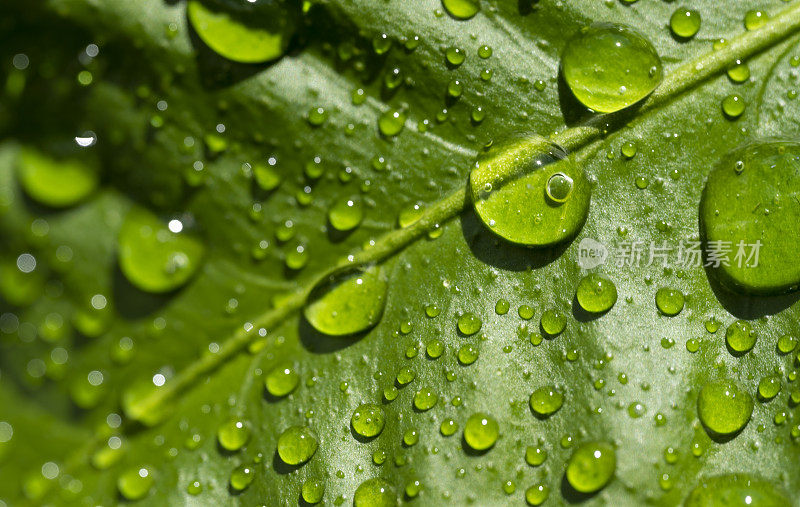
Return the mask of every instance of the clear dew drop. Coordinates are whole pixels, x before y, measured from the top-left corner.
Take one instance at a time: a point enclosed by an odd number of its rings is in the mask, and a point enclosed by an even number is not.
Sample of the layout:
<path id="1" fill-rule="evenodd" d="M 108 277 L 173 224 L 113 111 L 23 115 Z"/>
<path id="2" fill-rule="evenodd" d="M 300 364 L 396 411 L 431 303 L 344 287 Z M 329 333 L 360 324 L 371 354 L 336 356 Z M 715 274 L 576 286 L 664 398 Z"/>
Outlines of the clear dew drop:
<path id="1" fill-rule="evenodd" d="M 580 493 L 590 494 L 601 490 L 612 480 L 616 470 L 616 452 L 610 444 L 603 442 L 588 442 L 575 449 L 567 464 L 566 477 L 571 487 Z"/>
<path id="2" fill-rule="evenodd" d="M 315 453 L 318 447 L 318 442 L 316 437 L 312 431 L 306 426 L 292 426 L 283 431 L 278 439 L 277 448 L 278 455 L 283 462 L 289 465 L 294 466 L 300 465 L 310 460 Z"/>
<path id="3" fill-rule="evenodd" d="M 481 220 L 492 232 L 513 243 L 540 247 L 553 245 L 569 240 L 579 232 L 585 222 L 588 213 L 591 191 L 590 185 L 584 171 L 559 147 L 543 139 L 535 136 L 510 140 L 504 143 L 497 143 L 482 155 L 470 175 L 470 191 L 474 208 Z"/>
<path id="4" fill-rule="evenodd" d="M 394 487 L 386 479 L 375 477 L 377 478 L 368 479 L 361 483 L 356 490 L 353 497 L 353 501 L 354 507 L 393 507 L 397 505 L 397 494 Z"/>
<path id="5" fill-rule="evenodd" d="M 360 405 L 353 413 L 351 419 L 351 425 L 354 432 L 360 436 L 366 438 L 373 438 L 377 436 L 383 431 L 385 424 L 385 415 L 383 409 L 378 405 L 369 403 Z"/>
<path id="6" fill-rule="evenodd" d="M 610 310 L 615 305 L 618 298 L 618 293 L 615 284 L 609 279 L 596 274 L 592 273 L 582 278 L 578 285 L 576 292 L 576 299 L 581 308 L 590 313 L 604 313 Z"/>
<path id="7" fill-rule="evenodd" d="M 127 214 L 120 230 L 117 241 L 118 259 L 120 269 L 130 283 L 141 290 L 154 293 L 165 293 L 176 289 L 186 284 L 197 271 L 203 260 L 205 248 L 202 242 L 185 229 L 185 220 L 173 219 L 166 224 L 148 211 L 141 208 L 133 208 Z"/>
<path id="8" fill-rule="evenodd" d="M 299 13 L 288 7 L 289 3 L 275 2 L 243 5 L 237 12 L 212 9 L 204 2 L 197 0 L 190 0 L 187 5 L 186 12 L 188 20 L 198 37 L 217 54 L 229 60 L 241 63 L 259 63 L 277 59 L 283 55 L 296 28 Z"/>
<path id="9" fill-rule="evenodd" d="M 316 504 L 321 502 L 324 496 L 325 488 L 325 484 L 323 481 L 311 479 L 307 479 L 303 484 L 301 494 L 304 501 L 309 504 Z"/>
<path id="10" fill-rule="evenodd" d="M 319 332 L 331 336 L 347 336 L 366 331 L 376 325 L 382 317 L 389 283 L 380 267 L 373 266 L 361 271 L 346 273 L 317 287 L 312 293 L 304 310 L 305 319 Z"/>
<path id="11" fill-rule="evenodd" d="M 749 322 L 741 320 L 737 320 L 730 325 L 726 331 L 726 342 L 731 352 L 737 355 L 743 354 L 749 351 L 755 346 L 757 335 Z"/>
<path id="12" fill-rule="evenodd" d="M 477 412 L 470 416 L 464 426 L 463 436 L 466 443 L 473 449 L 477 451 L 485 451 L 493 447 L 499 437 L 499 426 L 497 421 L 491 415 L 481 412 Z"/>
<path id="13" fill-rule="evenodd" d="M 117 488 L 120 494 L 126 499 L 130 501 L 134 501 L 142 499 L 147 496 L 153 486 L 154 480 L 152 473 L 148 468 L 142 467 L 135 467 L 122 472 L 117 479 Z"/>
<path id="14" fill-rule="evenodd" d="M 482 326 L 482 322 L 480 318 L 471 312 L 466 312 L 460 316 L 457 322 L 457 327 L 460 333 L 466 336 L 470 336 L 479 332 Z"/>
<path id="15" fill-rule="evenodd" d="M 753 411 L 754 403 L 751 395 L 734 382 L 726 380 L 716 380 L 707 383 L 701 390 L 698 397 L 698 417 L 710 434 L 725 436 L 735 434 L 743 429 L 749 421 Z"/>
<path id="16" fill-rule="evenodd" d="M 300 380 L 300 376 L 292 366 L 277 366 L 268 372 L 264 380 L 266 389 L 269 394 L 275 398 L 279 398 L 287 396 L 297 388 Z"/>
<path id="17" fill-rule="evenodd" d="M 684 502 L 684 507 L 704 507 L 751 506 L 777 507 L 791 505 L 790 497 L 783 491 L 780 485 L 757 477 L 743 474 L 730 474 L 711 477 L 703 477 L 698 485 L 693 489 Z"/>
<path id="18" fill-rule="evenodd" d="M 464 20 L 474 17 L 480 10 L 480 0 L 442 0 L 442 4 L 445 10 L 453 17 L 457 19 Z"/>
<path id="19" fill-rule="evenodd" d="M 672 15 L 670 19 L 670 28 L 675 36 L 680 39 L 688 39 L 694 37 L 700 29 L 702 21 L 699 12 L 684 8 L 678 8 Z"/>
<path id="20" fill-rule="evenodd" d="M 255 470 L 251 465 L 243 464 L 235 468 L 231 473 L 229 479 L 229 483 L 232 490 L 241 492 L 248 488 L 252 483 L 255 477 Z"/>
<path id="21" fill-rule="evenodd" d="M 404 110 L 398 109 L 390 109 L 380 115 L 378 122 L 379 132 L 386 137 L 393 137 L 399 134 L 403 130 L 407 118 L 407 114 Z"/>
<path id="22" fill-rule="evenodd" d="M 363 205 L 360 199 L 354 198 L 339 200 L 332 205 L 328 212 L 328 221 L 334 229 L 344 232 L 353 230 L 360 225 L 364 218 L 364 212 Z"/>
<path id="23" fill-rule="evenodd" d="M 559 390 L 552 386 L 545 386 L 539 388 L 532 393 L 529 400 L 530 409 L 537 415 L 541 417 L 548 417 L 557 412 L 563 406 L 564 396 Z"/>
<path id="24" fill-rule="evenodd" d="M 217 439 L 220 446 L 224 449 L 232 452 L 237 451 L 243 447 L 250 439 L 251 435 L 251 430 L 250 423 L 238 418 L 234 418 L 220 425 L 217 430 Z"/>
<path id="25" fill-rule="evenodd" d="M 600 23 L 583 29 L 568 42 L 562 55 L 561 68 L 565 81 L 576 98 L 589 109 L 602 113 L 611 113 L 628 107 L 649 95 L 662 80 L 663 72 L 661 61 L 651 42 L 632 28 L 618 24 Z"/>
<path id="26" fill-rule="evenodd" d="M 74 205 L 82 201 L 92 194 L 99 184 L 99 176 L 93 160 L 80 153 L 79 156 L 56 159 L 32 148 L 24 147 L 19 150 L 17 162 L 17 172 L 19 184 L 28 196 L 39 203 L 52 208 L 61 208 Z"/>
<path id="27" fill-rule="evenodd" d="M 656 305 L 658 309 L 663 315 L 672 317 L 678 315 L 683 310 L 685 303 L 685 295 L 679 290 L 667 287 L 658 289 L 656 296 Z"/>

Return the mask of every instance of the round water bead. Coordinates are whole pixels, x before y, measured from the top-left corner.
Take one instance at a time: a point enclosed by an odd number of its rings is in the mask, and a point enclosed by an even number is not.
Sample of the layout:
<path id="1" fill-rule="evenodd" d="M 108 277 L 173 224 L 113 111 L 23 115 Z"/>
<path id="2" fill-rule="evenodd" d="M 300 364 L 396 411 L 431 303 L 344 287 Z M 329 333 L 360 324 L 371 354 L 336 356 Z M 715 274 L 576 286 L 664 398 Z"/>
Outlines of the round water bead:
<path id="1" fill-rule="evenodd" d="M 220 446 L 227 451 L 236 451 L 242 448 L 249 440 L 251 436 L 251 430 L 249 422 L 239 419 L 231 419 L 217 428 L 217 438 Z"/>
<path id="2" fill-rule="evenodd" d="M 732 381 L 722 380 L 708 382 L 701 390 L 698 397 L 698 416 L 705 427 L 712 435 L 729 435 L 734 434 L 742 430 L 750 420 L 754 405 L 752 396 Z"/>
<path id="3" fill-rule="evenodd" d="M 292 367 L 286 366 L 279 366 L 272 369 L 266 376 L 264 382 L 268 393 L 272 396 L 277 398 L 286 396 L 296 389 L 300 380 L 300 376 Z"/>
<path id="4" fill-rule="evenodd" d="M 730 474 L 718 476 L 702 478 L 700 482 L 692 491 L 683 503 L 685 507 L 759 506 L 770 507 L 775 507 L 791 505 L 790 497 L 782 490 L 781 486 L 773 481 L 767 481 L 758 477 L 742 474 Z"/>
<path id="5" fill-rule="evenodd" d="M 578 285 L 576 293 L 576 298 L 581 308 L 590 313 L 603 313 L 609 311 L 616 303 L 618 296 L 617 288 L 611 280 L 597 274 L 591 273 L 582 278 Z"/>
<path id="6" fill-rule="evenodd" d="M 618 24 L 600 23 L 582 29 L 580 33 L 567 43 L 562 57 L 561 68 L 565 81 L 576 98 L 587 107 L 597 112 L 608 113 L 618 111 L 638 102 L 651 93 L 662 80 L 663 72 L 661 61 L 651 42 L 632 28 Z"/>
<path id="7" fill-rule="evenodd" d="M 754 347 L 757 338 L 757 334 L 750 323 L 742 320 L 737 320 L 728 327 L 726 331 L 726 342 L 731 351 L 736 354 L 742 354 L 748 352 Z"/>
<path id="8" fill-rule="evenodd" d="M 676 316 L 683 310 L 685 302 L 685 297 L 680 290 L 669 288 L 662 288 L 657 291 L 655 300 L 657 307 L 661 313 L 667 316 Z"/>
<path id="9" fill-rule="evenodd" d="M 318 445 L 317 439 L 308 427 L 302 426 L 292 426 L 285 430 L 279 437 L 277 447 L 278 455 L 284 463 L 294 466 L 302 464 L 308 461 L 313 456 L 317 449 Z"/>
<path id="10" fill-rule="evenodd" d="M 414 406 L 417 410 L 424 411 L 428 410 L 434 407 L 438 401 L 438 396 L 432 391 L 428 389 L 420 389 L 415 395 L 413 400 Z"/>
<path id="11" fill-rule="evenodd" d="M 775 374 L 771 375 L 767 375 L 760 380 L 758 386 L 758 395 L 760 399 L 767 401 L 772 399 L 777 396 L 781 389 L 781 379 L 779 375 Z"/>
<path id="12" fill-rule="evenodd" d="M 255 476 L 255 471 L 250 465 L 243 464 L 232 470 L 229 480 L 231 488 L 236 491 L 242 491 L 248 488 L 253 481 Z"/>
<path id="13" fill-rule="evenodd" d="M 396 492 L 393 486 L 387 481 L 381 478 L 372 478 L 361 483 L 356 490 L 353 499 L 353 503 L 354 507 L 393 507 L 397 505 L 397 501 Z"/>
<path id="14" fill-rule="evenodd" d="M 92 194 L 99 184 L 98 172 L 92 160 L 85 160 L 81 158 L 73 158 L 55 159 L 37 150 L 27 147 L 22 147 L 19 151 L 17 163 L 17 170 L 19 184 L 28 196 L 41 204 L 54 208 L 59 208 L 71 206 L 80 202 Z"/>
<path id="15" fill-rule="evenodd" d="M 580 231 L 588 214 L 591 192 L 590 185 L 584 171 L 559 147 L 542 138 L 533 136 L 514 139 L 501 143 L 496 143 L 484 153 L 470 174 L 470 191 L 474 208 L 482 221 L 491 231 L 510 242 L 528 246 L 549 246 L 569 240 Z"/>
<path id="16" fill-rule="evenodd" d="M 549 498 L 550 488 L 546 485 L 541 484 L 532 486 L 526 490 L 525 497 L 527 503 L 532 506 L 537 506 L 542 504 Z"/>
<path id="17" fill-rule="evenodd" d="M 304 501 L 309 504 L 316 504 L 322 501 L 325 490 L 325 483 L 321 481 L 308 479 L 304 482 L 302 487 L 301 494 Z"/>
<path id="18" fill-rule="evenodd" d="M 709 174 L 700 207 L 700 222 L 706 239 L 706 248 L 710 250 L 715 245 L 731 244 L 728 262 L 711 268 L 711 273 L 727 288 L 736 292 L 759 295 L 773 295 L 793 290 L 800 285 L 800 263 L 796 262 L 796 246 L 800 241 L 800 230 L 796 226 L 800 221 L 800 207 L 787 189 L 800 187 L 800 173 L 796 170 L 800 155 L 800 142 L 771 139 L 748 144 L 734 150 L 722 157 Z"/>
<path id="19" fill-rule="evenodd" d="M 678 8 L 672 15 L 670 19 L 670 28 L 675 36 L 682 39 L 687 39 L 693 37 L 699 30 L 701 26 L 701 16 L 697 11 L 684 8 Z"/>
<path id="20" fill-rule="evenodd" d="M 484 451 L 490 449 L 496 442 L 499 436 L 499 426 L 496 420 L 491 416 L 485 413 L 478 412 L 471 415 L 468 419 L 465 425 L 463 435 L 466 442 L 471 448 L 477 451 Z"/>
<path id="21" fill-rule="evenodd" d="M 474 17 L 480 10 L 480 0 L 442 0 L 442 4 L 447 12 L 455 18 L 464 20 Z"/>
<path id="22" fill-rule="evenodd" d="M 531 395 L 529 401 L 530 407 L 538 416 L 545 417 L 552 415 L 560 409 L 563 405 L 564 397 L 562 393 L 552 386 L 544 386 L 534 391 Z"/>
<path id="23" fill-rule="evenodd" d="M 743 114 L 746 104 L 743 98 L 736 94 L 732 94 L 725 97 L 722 102 L 722 109 L 726 116 L 732 119 L 737 118 Z"/>
<path id="24" fill-rule="evenodd" d="M 372 438 L 377 436 L 383 431 L 385 424 L 385 415 L 383 410 L 378 404 L 361 404 L 353 413 L 351 419 L 351 425 L 355 433 L 365 438 Z"/>
<path id="25" fill-rule="evenodd" d="M 541 317 L 540 326 L 544 333 L 550 336 L 558 336 L 565 330 L 567 322 L 567 318 L 566 314 L 559 310 L 549 309 L 544 311 Z"/>
<path id="26" fill-rule="evenodd" d="M 481 319 L 471 312 L 466 312 L 459 317 L 457 324 L 459 332 L 466 336 L 470 336 L 475 334 L 480 331 L 482 324 Z"/>
<path id="27" fill-rule="evenodd" d="M 132 468 L 121 473 L 117 479 L 117 488 L 120 494 L 126 499 L 130 501 L 134 501 L 139 500 L 147 496 L 153 485 L 154 481 L 153 474 L 146 468 L 142 467 L 140 468 Z"/>
<path id="28" fill-rule="evenodd" d="M 797 346 L 797 339 L 791 335 L 787 334 L 780 337 L 778 341 L 777 346 L 778 351 L 782 354 L 788 354 L 793 351 L 794 351 Z"/>
<path id="29" fill-rule="evenodd" d="M 360 200 L 356 198 L 352 198 L 337 201 L 328 211 L 328 220 L 332 227 L 339 231 L 351 231 L 360 225 L 364 217 L 364 213 L 363 206 Z"/>
<path id="30" fill-rule="evenodd" d="M 567 464 L 566 477 L 570 485 L 578 492 L 587 494 L 594 493 L 604 488 L 614 476 L 616 468 L 616 454 L 614 449 L 610 444 L 603 442 L 588 442 L 575 449 Z"/>

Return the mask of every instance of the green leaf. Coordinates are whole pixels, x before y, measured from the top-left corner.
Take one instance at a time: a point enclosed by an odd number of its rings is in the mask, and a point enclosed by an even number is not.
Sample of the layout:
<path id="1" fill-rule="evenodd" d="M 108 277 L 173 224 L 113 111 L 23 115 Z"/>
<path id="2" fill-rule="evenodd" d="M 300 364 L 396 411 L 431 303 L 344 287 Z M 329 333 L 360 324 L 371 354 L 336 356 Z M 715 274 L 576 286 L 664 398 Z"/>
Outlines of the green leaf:
<path id="1" fill-rule="evenodd" d="M 673 35 L 669 20 L 680 6 L 669 2 L 574 2 L 374 1 L 265 2 L 303 18 L 282 34 L 280 52 L 255 55 L 240 41 L 276 32 L 232 0 L 198 4 L 237 19 L 237 28 L 204 35 L 182 1 L 57 0 L 35 3 L 12 0 L 2 22 L 0 121 L 0 499 L 8 505 L 141 503 L 146 504 L 289 505 L 321 498 L 327 504 L 532 504 L 727 505 L 748 497 L 769 506 L 795 503 L 800 491 L 800 390 L 796 338 L 800 333 L 795 272 L 797 165 L 785 157 L 775 168 L 755 167 L 753 184 L 741 186 L 734 173 L 711 181 L 738 148 L 770 137 L 797 138 L 800 7 L 778 0 L 692 3 L 703 22 L 694 36 Z M 559 72 L 565 46 L 582 28 L 598 23 L 629 25 L 651 42 L 662 62 L 664 79 L 643 101 L 611 115 L 595 115 L 574 98 Z M 701 266 L 711 254 L 691 246 L 705 237 L 737 239 L 763 241 L 763 276 Z M 129 241 L 143 278 L 131 271 L 119 232 L 141 212 L 156 230 L 155 241 Z M 174 280 L 161 271 L 172 248 L 192 249 L 192 269 Z M 33 152 L 57 187 L 18 169 Z M 552 144 L 567 152 L 540 170 L 532 163 Z M 743 197 L 715 216 L 730 180 Z M 722 100 L 736 94 L 745 111 L 735 117 L 723 113 Z M 769 218 L 746 211 L 774 194 Z M 170 216 L 191 229 L 172 242 Z M 69 162 L 60 173 L 55 165 L 65 156 L 90 159 L 86 167 Z M 91 184 L 72 194 L 70 170 Z M 527 229 L 542 209 L 545 230 Z"/>

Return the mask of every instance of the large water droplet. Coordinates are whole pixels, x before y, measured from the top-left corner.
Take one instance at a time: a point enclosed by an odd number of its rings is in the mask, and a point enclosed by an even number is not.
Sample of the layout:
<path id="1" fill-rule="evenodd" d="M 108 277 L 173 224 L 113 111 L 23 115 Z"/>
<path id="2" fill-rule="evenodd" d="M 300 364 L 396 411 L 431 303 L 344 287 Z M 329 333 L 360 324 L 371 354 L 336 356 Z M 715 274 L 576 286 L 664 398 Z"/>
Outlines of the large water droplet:
<path id="1" fill-rule="evenodd" d="M 662 80 L 663 70 L 659 56 L 650 41 L 630 27 L 614 24 L 600 23 L 585 28 L 575 37 L 568 42 L 562 57 L 562 73 L 567 84 L 577 99 L 590 109 L 603 113 L 615 112 L 638 102 L 651 93 Z"/>
<path id="2" fill-rule="evenodd" d="M 295 30 L 297 14 L 289 2 L 278 1 L 274 2 L 243 2 L 225 2 L 226 10 L 211 9 L 205 2 L 198 0 L 189 0 L 187 7 L 187 17 L 200 39 L 217 54 L 232 61 L 243 63 L 259 63 L 273 60 L 283 55 Z"/>
<path id="3" fill-rule="evenodd" d="M 217 432 L 217 438 L 220 446 L 224 449 L 230 451 L 236 451 L 242 448 L 249 440 L 251 436 L 250 424 L 246 421 L 237 418 L 226 422 L 219 426 Z"/>
<path id="4" fill-rule="evenodd" d="M 534 136 L 511 141 L 502 146 L 494 147 L 480 160 L 470 175 L 470 189 L 474 207 L 479 217 L 490 230 L 511 242 L 529 246 L 548 246 L 568 240 L 575 236 L 584 224 L 588 213 L 591 189 L 583 169 L 574 163 L 561 148 L 541 138 Z"/>
<path id="5" fill-rule="evenodd" d="M 592 273 L 584 277 L 579 283 L 576 293 L 576 298 L 581 308 L 590 313 L 603 313 L 609 311 L 617 301 L 618 293 L 615 285 L 612 281 L 597 274 Z"/>
<path id="6" fill-rule="evenodd" d="M 480 9 L 480 0 L 442 0 L 442 3 L 447 12 L 454 17 L 458 19 L 468 19 L 476 15 Z"/>
<path id="7" fill-rule="evenodd" d="M 397 505 L 396 491 L 392 485 L 384 479 L 380 478 L 373 478 L 362 482 L 356 490 L 353 499 L 354 507 L 393 507 Z"/>
<path id="8" fill-rule="evenodd" d="M 465 442 L 473 449 L 477 451 L 484 451 L 493 447 L 499 436 L 499 426 L 496 420 L 491 416 L 485 413 L 478 412 L 471 415 L 468 419 L 465 425 L 463 434 Z"/>
<path id="9" fill-rule="evenodd" d="M 132 468 L 127 470 L 120 475 L 117 480 L 117 487 L 121 495 L 127 500 L 134 501 L 144 498 L 149 492 L 154 482 L 152 474 L 147 468 L 142 467 L 140 468 Z"/>
<path id="10" fill-rule="evenodd" d="M 232 470 L 229 480 L 229 484 L 234 491 L 243 491 L 248 488 L 253 481 L 255 476 L 255 472 L 252 466 L 243 464 Z"/>
<path id="11" fill-rule="evenodd" d="M 191 234 L 185 231 L 183 222 L 175 218 L 166 224 L 149 212 L 140 208 L 134 208 L 129 211 L 119 232 L 118 241 L 118 259 L 120 270 L 133 285 L 142 290 L 157 293 L 167 292 L 182 287 L 195 273 L 201 264 L 205 248 L 202 242 Z"/>
<path id="12" fill-rule="evenodd" d="M 279 366 L 272 369 L 265 377 L 265 388 L 270 395 L 276 398 L 284 397 L 291 393 L 298 386 L 300 379 L 299 375 L 291 366 Z"/>
<path id="13" fill-rule="evenodd" d="M 752 396 L 732 381 L 717 380 L 707 383 L 701 390 L 698 397 L 698 415 L 705 428 L 713 435 L 725 436 L 734 434 L 742 430 L 750 420 L 754 405 Z"/>
<path id="14" fill-rule="evenodd" d="M 529 401 L 530 406 L 534 413 L 542 417 L 546 417 L 551 415 L 558 411 L 563 406 L 564 397 L 562 393 L 552 386 L 545 386 L 534 391 L 531 395 Z"/>
<path id="15" fill-rule="evenodd" d="M 800 158 L 800 143 L 780 140 L 767 140 L 743 146 L 725 155 L 716 165 L 709 175 L 700 205 L 700 222 L 711 272 L 729 289 L 739 292 L 766 295 L 781 293 L 796 289 L 800 282 L 800 265 L 797 261 L 796 249 L 800 241 L 800 204 L 792 189 L 800 188 L 800 173 L 797 169 Z"/>
<path id="16" fill-rule="evenodd" d="M 294 426 L 285 430 L 279 437 L 277 447 L 278 455 L 284 463 L 294 466 L 302 464 L 310 460 L 317 450 L 318 442 L 315 436 L 308 427 L 302 426 Z"/>
<path id="17" fill-rule="evenodd" d="M 55 208 L 59 208 L 73 205 L 83 200 L 95 190 L 99 182 L 98 172 L 96 168 L 86 160 L 74 158 L 69 158 L 57 160 L 31 148 L 21 148 L 18 157 L 18 176 L 20 185 L 31 198 L 40 203 Z"/>
<path id="18" fill-rule="evenodd" d="M 305 318 L 318 331 L 329 336 L 347 336 L 365 331 L 376 325 L 382 316 L 385 304 L 388 283 L 381 269 L 374 266 L 362 271 L 346 273 L 316 288 L 310 297 L 304 311 Z"/>
<path id="19" fill-rule="evenodd" d="M 616 454 L 614 449 L 610 444 L 603 442 L 590 442 L 582 445 L 575 450 L 569 460 L 566 471 L 566 477 L 569 483 L 576 491 L 587 494 L 596 492 L 602 489 L 610 482 L 614 475 L 616 467 Z"/>
<path id="20" fill-rule="evenodd" d="M 749 506 L 780 507 L 793 504 L 788 497 L 776 483 L 743 474 L 731 474 L 714 477 L 703 478 L 685 500 L 684 507 L 745 507 Z"/>

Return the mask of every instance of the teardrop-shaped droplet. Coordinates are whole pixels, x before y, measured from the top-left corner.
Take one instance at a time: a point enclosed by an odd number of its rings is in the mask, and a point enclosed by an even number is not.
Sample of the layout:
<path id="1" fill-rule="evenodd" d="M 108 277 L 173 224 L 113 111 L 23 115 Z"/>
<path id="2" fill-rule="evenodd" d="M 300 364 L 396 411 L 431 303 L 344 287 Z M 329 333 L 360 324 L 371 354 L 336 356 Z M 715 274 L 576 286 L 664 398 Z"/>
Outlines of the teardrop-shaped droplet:
<path id="1" fill-rule="evenodd" d="M 661 61 L 651 42 L 632 28 L 616 24 L 600 23 L 583 29 L 567 43 L 562 58 L 561 68 L 565 81 L 576 98 L 588 108 L 601 113 L 611 113 L 635 104 L 651 93 L 662 80 L 663 72 Z"/>
<path id="2" fill-rule="evenodd" d="M 32 148 L 25 147 L 20 149 L 18 157 L 18 177 L 20 185 L 29 197 L 43 205 L 55 208 L 60 208 L 73 205 L 85 199 L 97 188 L 99 181 L 98 172 L 95 166 L 90 161 L 83 158 L 68 158 L 56 160 Z"/>
<path id="3" fill-rule="evenodd" d="M 547 246 L 563 242 L 575 236 L 584 224 L 588 213 L 591 191 L 589 182 L 583 170 L 561 148 L 537 136 L 533 136 L 512 141 L 502 146 L 494 147 L 479 161 L 470 175 L 470 191 L 476 212 L 485 225 L 493 232 L 511 242 L 529 246 Z"/>
<path id="4" fill-rule="evenodd" d="M 791 189 L 800 188 L 800 173 L 797 169 L 800 158 L 800 142 L 771 139 L 746 145 L 726 154 L 715 166 L 709 175 L 700 205 L 700 221 L 709 268 L 722 284 L 736 292 L 759 295 L 772 295 L 794 290 L 800 285 L 800 265 L 797 261 L 797 246 L 800 242 L 800 206 Z"/>
<path id="5" fill-rule="evenodd" d="M 616 468 L 616 454 L 614 449 L 610 444 L 603 442 L 590 442 L 582 445 L 575 450 L 569 460 L 566 471 L 566 477 L 570 485 L 578 492 L 586 494 L 594 493 L 604 488 L 614 476 Z"/>
<path id="6" fill-rule="evenodd" d="M 150 212 L 140 208 L 134 208 L 129 211 L 119 232 L 118 239 L 118 260 L 120 269 L 131 284 L 146 292 L 161 293 L 177 289 L 186 283 L 196 273 L 202 262 L 205 247 L 201 241 L 190 233 L 185 231 L 182 220 L 174 219 L 165 224 Z"/>
<path id="7" fill-rule="evenodd" d="M 187 17 L 192 27 L 203 42 L 216 53 L 229 60 L 242 63 L 260 63 L 276 59 L 283 55 L 296 28 L 298 14 L 290 2 L 277 1 L 273 2 L 247 2 L 225 3 L 227 10 L 212 8 L 207 2 L 199 0 L 190 0 L 187 5 Z"/>
<path id="8" fill-rule="evenodd" d="M 733 381 L 717 380 L 707 383 L 701 390 L 698 397 L 698 415 L 705 428 L 713 435 L 725 436 L 734 434 L 742 430 L 748 423 L 752 415 L 754 404 L 752 396 Z"/>
<path id="9" fill-rule="evenodd" d="M 362 332 L 372 328 L 379 322 L 383 314 L 388 286 L 388 282 L 380 267 L 373 266 L 362 271 L 347 273 L 315 289 L 304 310 L 305 317 L 314 328 L 321 333 L 332 336 L 347 336 Z"/>

